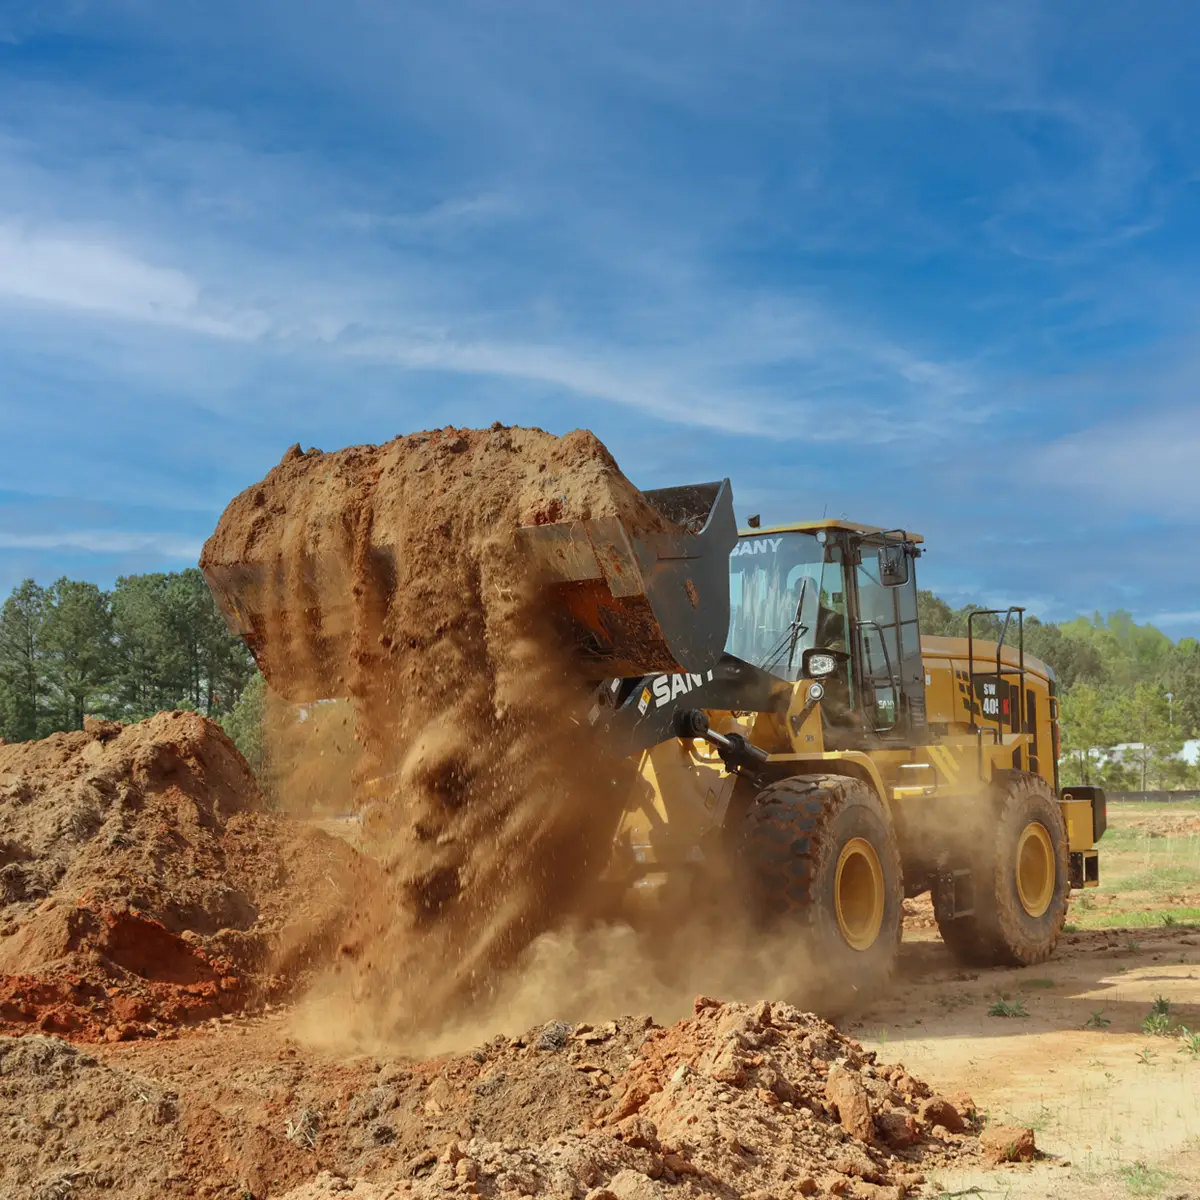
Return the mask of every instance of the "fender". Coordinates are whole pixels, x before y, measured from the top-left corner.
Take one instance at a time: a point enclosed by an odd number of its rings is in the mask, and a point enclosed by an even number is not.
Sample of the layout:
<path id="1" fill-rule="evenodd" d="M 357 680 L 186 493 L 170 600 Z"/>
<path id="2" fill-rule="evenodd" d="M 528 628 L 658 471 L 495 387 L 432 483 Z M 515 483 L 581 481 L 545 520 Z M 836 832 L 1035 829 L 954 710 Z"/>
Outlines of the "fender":
<path id="1" fill-rule="evenodd" d="M 855 776 L 863 780 L 874 790 L 887 811 L 891 814 L 892 806 L 890 794 L 874 761 L 868 754 L 860 751 L 845 750 L 824 752 L 819 754 L 771 754 L 761 769 L 767 771 L 776 766 L 785 766 L 790 769 L 780 773 L 780 777 L 801 774 L 842 774 Z"/>

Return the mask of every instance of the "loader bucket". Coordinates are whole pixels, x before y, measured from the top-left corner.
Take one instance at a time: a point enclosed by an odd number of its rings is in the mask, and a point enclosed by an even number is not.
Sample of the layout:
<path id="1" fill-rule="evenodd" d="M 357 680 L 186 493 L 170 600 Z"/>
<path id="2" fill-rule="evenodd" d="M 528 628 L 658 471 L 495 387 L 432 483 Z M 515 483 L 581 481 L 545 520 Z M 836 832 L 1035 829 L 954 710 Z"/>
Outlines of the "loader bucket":
<path id="1" fill-rule="evenodd" d="M 618 517 L 520 527 L 517 535 L 548 592 L 553 610 L 561 615 L 581 666 L 591 678 L 631 677 L 661 672 L 698 673 L 713 667 L 725 647 L 730 619 L 729 555 L 738 538 L 730 484 L 725 480 L 643 492 L 646 501 L 676 528 L 668 532 L 641 533 L 627 528 Z"/>
<path id="2" fill-rule="evenodd" d="M 728 557 L 737 537 L 729 481 L 645 492 L 646 501 L 675 527 L 670 533 L 637 534 L 616 517 L 518 528 L 516 535 L 547 590 L 550 618 L 560 620 L 586 678 L 595 679 L 665 672 L 700 672 L 713 666 L 723 650 L 729 626 Z M 292 555 L 285 561 L 202 562 L 202 572 L 229 628 L 244 640 L 275 693 L 293 702 L 344 697 L 356 635 L 385 613 L 397 584 L 395 549 L 376 543 L 353 571 L 335 555 Z"/>

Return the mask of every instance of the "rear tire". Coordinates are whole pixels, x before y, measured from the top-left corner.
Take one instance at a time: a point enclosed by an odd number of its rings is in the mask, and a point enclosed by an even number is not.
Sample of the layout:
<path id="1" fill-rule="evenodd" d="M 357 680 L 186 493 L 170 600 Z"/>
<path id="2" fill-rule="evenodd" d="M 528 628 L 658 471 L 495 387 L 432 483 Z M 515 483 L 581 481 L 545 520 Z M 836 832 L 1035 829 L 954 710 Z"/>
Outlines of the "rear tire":
<path id="1" fill-rule="evenodd" d="M 1066 919 L 1070 889 L 1067 834 L 1060 807 L 1049 785 L 1040 776 L 1012 770 L 996 780 L 994 805 L 988 809 L 994 823 L 977 831 L 971 865 L 974 915 L 950 919 L 950 904 L 938 885 L 934 890 L 935 915 L 943 941 L 959 961 L 971 966 L 1028 966 L 1043 962 L 1053 954 Z"/>
<path id="2" fill-rule="evenodd" d="M 895 967 L 900 939 L 903 889 L 900 854 L 895 832 L 883 805 L 872 789 L 857 778 L 825 775 L 791 777 L 764 788 L 742 820 L 739 861 L 752 911 L 766 925 L 775 929 L 792 923 L 802 933 L 821 981 L 820 1005 L 825 1015 L 835 1015 L 885 989 Z"/>

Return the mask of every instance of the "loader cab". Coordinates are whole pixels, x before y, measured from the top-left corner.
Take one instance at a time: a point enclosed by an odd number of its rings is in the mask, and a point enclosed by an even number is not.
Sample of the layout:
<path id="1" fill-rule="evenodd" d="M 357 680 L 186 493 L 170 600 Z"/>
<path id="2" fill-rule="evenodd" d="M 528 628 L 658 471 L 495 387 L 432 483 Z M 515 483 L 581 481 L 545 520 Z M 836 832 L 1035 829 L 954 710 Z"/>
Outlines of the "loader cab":
<path id="1" fill-rule="evenodd" d="M 925 725 L 924 671 L 921 658 L 915 570 L 921 537 L 898 530 L 887 531 L 840 520 L 744 531 L 730 556 L 731 622 L 727 651 L 789 682 L 819 677 L 827 692 L 823 705 L 829 746 L 861 744 L 864 736 L 889 741 L 920 741 Z"/>

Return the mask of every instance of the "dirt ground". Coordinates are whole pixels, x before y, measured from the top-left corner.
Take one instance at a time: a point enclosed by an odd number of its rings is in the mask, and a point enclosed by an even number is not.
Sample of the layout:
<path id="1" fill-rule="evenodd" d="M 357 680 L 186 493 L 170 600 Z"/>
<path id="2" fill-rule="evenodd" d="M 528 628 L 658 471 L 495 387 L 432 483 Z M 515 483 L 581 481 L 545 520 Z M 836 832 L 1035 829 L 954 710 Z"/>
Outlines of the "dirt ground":
<path id="1" fill-rule="evenodd" d="M 1047 965 L 1026 970 L 963 971 L 949 959 L 937 936 L 926 897 L 910 903 L 900 977 L 892 994 L 865 1010 L 849 1028 L 863 1043 L 904 1064 L 935 1087 L 968 1086 L 989 1120 L 1031 1126 L 1045 1158 L 1033 1165 L 1001 1172 L 948 1171 L 937 1179 L 943 1194 L 1007 1197 L 1200 1197 L 1200 1041 L 1184 1034 L 1200 1028 L 1200 931 L 1192 905 L 1200 889 L 1200 805 L 1110 805 L 1110 828 L 1102 842 L 1102 888 L 1074 893 L 1064 941 Z M 1161 1032 L 1146 1032 L 1144 1025 L 1160 997 L 1169 1006 Z"/>
<path id="2" fill-rule="evenodd" d="M 1178 920 L 1173 896 L 1136 887 L 1150 860 L 1180 869 L 1197 854 L 1196 810 L 1151 811 L 1130 806 L 1113 812 L 1103 890 L 1075 898 L 1069 931 L 1049 964 L 1026 971 L 960 969 L 941 946 L 924 901 L 911 902 L 895 988 L 837 1031 L 785 1005 L 758 1008 L 700 1003 L 695 1016 L 662 1030 L 646 1015 L 587 1026 L 554 1023 L 422 1062 L 324 1051 L 299 1036 L 292 1007 L 271 1004 L 253 1016 L 229 1013 L 167 1037 L 83 1045 L 37 1034 L 0 1040 L 0 1141 L 14 1148 L 1 1155 L 0 1195 L 52 1200 L 105 1195 L 307 1199 L 334 1196 L 589 1194 L 596 1200 L 706 1195 L 895 1197 L 1200 1197 L 1200 1042 L 1185 1035 L 1200 1026 L 1200 930 Z M 988 1167 L 977 1134 L 998 1125 L 1031 1128 L 1040 1154 L 1033 1163 Z M 852 1135 L 856 1095 L 868 1096 L 876 1131 L 865 1140 Z M 1078 928 L 1117 910 L 1137 914 L 1130 929 Z M 949 1096 L 963 1123 L 959 1132 L 938 1125 L 937 1096 Z"/>
<path id="3" fill-rule="evenodd" d="M 166 1046 L 150 1042 L 89 1047 L 93 1074 L 109 1069 L 102 1098 L 128 1130 L 125 1151 L 104 1140 L 95 1112 L 68 1099 L 58 1107 L 98 1128 L 83 1144 L 76 1137 L 43 1179 L 72 1171 L 89 1185 L 103 1172 L 122 1195 L 277 1196 L 301 1200 L 343 1191 L 380 1198 L 410 1190 L 418 1194 L 584 1196 L 605 1185 L 620 1197 L 848 1195 L 873 1200 L 896 1200 L 934 1169 L 979 1158 L 979 1144 L 970 1101 L 935 1097 L 922 1083 L 822 1022 L 785 1004 L 742 1006 L 698 998 L 694 1015 L 665 1029 L 640 1016 L 577 1028 L 556 1021 L 518 1038 L 496 1037 L 466 1052 L 420 1063 L 367 1056 L 349 1061 L 316 1051 L 292 1038 L 287 1011 L 217 1023 Z M 111 1098 L 122 1090 L 145 1096 L 144 1103 L 118 1108 Z M 71 1053 L 65 1042 L 44 1051 L 56 1061 Z M 157 1154 L 145 1144 L 157 1132 Z M 633 1191 L 616 1181 L 624 1172 Z M 466 1158 L 470 1173 L 455 1169 Z"/>

